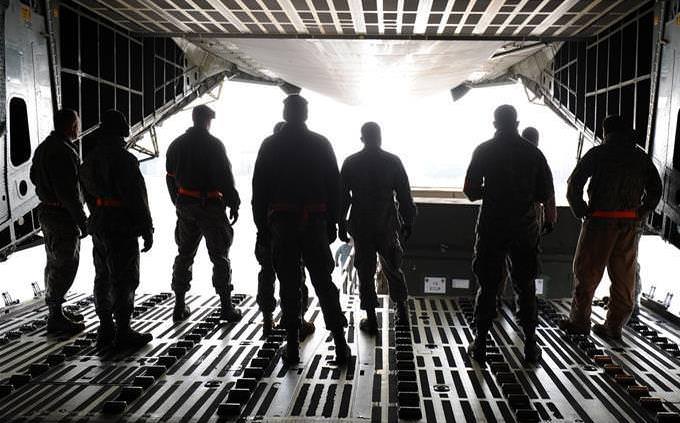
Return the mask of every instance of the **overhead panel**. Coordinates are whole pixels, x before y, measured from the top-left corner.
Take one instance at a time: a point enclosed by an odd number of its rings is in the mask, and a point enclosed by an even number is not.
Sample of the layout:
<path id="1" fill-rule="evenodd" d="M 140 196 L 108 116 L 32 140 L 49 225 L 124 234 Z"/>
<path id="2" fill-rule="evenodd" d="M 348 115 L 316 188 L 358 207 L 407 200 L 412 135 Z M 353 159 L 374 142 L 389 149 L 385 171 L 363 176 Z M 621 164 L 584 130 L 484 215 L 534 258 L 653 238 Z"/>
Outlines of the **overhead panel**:
<path id="1" fill-rule="evenodd" d="M 594 35 L 639 4 L 637 0 L 79 0 L 80 3 L 134 32 L 149 33 L 172 33 L 176 35 L 260 36 L 321 37 L 356 37 L 360 35 L 393 37 L 414 36 L 460 36 L 485 38 L 566 37 Z"/>

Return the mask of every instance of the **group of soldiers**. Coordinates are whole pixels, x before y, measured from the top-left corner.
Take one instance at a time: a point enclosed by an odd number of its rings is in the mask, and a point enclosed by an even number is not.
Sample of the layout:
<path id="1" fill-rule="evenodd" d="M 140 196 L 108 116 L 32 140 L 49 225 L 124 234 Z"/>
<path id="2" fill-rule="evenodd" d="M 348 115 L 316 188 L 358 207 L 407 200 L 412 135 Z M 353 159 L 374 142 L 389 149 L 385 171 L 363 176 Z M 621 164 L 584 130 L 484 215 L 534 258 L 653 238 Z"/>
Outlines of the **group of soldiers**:
<path id="1" fill-rule="evenodd" d="M 381 149 L 381 128 L 372 121 L 361 126 L 362 150 L 346 159 L 340 171 L 330 141 L 307 128 L 308 104 L 300 95 L 289 95 L 284 101 L 283 120 L 260 146 L 252 181 L 252 212 L 257 231 L 255 255 L 260 265 L 257 302 L 263 317 L 262 325 L 265 336 L 274 329 L 274 282 L 278 277 L 281 309 L 279 327 L 287 331 L 283 359 L 292 366 L 300 360 L 300 343 L 316 330 L 304 317 L 309 298 L 305 269 L 318 298 L 325 324 L 335 342 L 335 363 L 345 365 L 352 354 L 344 334 L 348 323 L 343 313 L 338 290 L 331 277 L 335 263 L 329 245 L 337 239 L 353 243 L 360 290 L 361 309 L 367 313 L 359 325 L 362 331 L 375 336 L 380 326 L 376 313 L 378 302 L 375 285 L 376 257 L 380 260 L 399 323 L 409 324 L 408 291 L 401 265 L 404 242 L 410 237 L 417 212 L 406 172 L 399 158 Z M 139 236 L 143 239 L 142 253 L 153 245 L 153 228 L 144 182 L 136 158 L 124 148 L 129 127 L 123 115 L 113 109 L 104 113 L 94 148 L 84 155 L 82 165 L 71 142 L 79 137 L 77 112 L 63 109 L 55 114 L 55 129 L 36 150 L 30 175 L 41 203 L 39 213 L 47 254 L 45 273 L 48 333 L 77 333 L 85 327 L 61 306 L 77 272 L 80 237 L 93 235 L 95 269 L 94 296 L 99 322 L 97 347 L 131 348 L 143 346 L 152 339 L 151 334 L 138 332 L 130 327 L 135 288 L 139 285 Z M 469 345 L 470 356 L 483 363 L 487 337 L 496 314 L 498 294 L 508 279 L 518 296 L 518 319 L 524 335 L 526 362 L 539 362 L 541 355 L 535 332 L 538 321 L 535 289 L 540 237 L 552 231 L 557 219 L 553 181 L 549 165 L 538 147 L 538 132 L 532 127 L 519 134 L 517 114 L 513 106 L 499 106 L 494 113 L 495 137 L 476 148 L 466 175 L 464 192 L 471 201 L 482 200 L 477 225 L 473 270 L 479 285 L 475 316 L 476 339 Z M 573 334 L 590 332 L 590 301 L 607 265 L 612 281 L 611 298 L 606 323 L 592 327 L 599 335 L 617 338 L 633 307 L 636 256 L 641 222 L 659 201 L 661 181 L 649 157 L 635 146 L 633 134 L 621 117 L 611 116 L 604 121 L 604 143 L 585 154 L 570 178 L 568 199 L 576 217 L 584 219 L 574 265 L 576 279 L 571 316 L 559 325 Z M 178 252 L 173 265 L 172 288 L 175 294 L 173 321 L 183 321 L 192 314 L 185 300 L 192 278 L 192 266 L 200 241 L 204 237 L 213 269 L 213 285 L 221 300 L 221 319 L 232 322 L 241 320 L 241 311 L 232 304 L 231 266 L 228 258 L 241 202 L 223 143 L 208 132 L 216 113 L 205 104 L 193 108 L 193 126 L 171 143 L 166 157 L 167 188 L 177 214 L 175 233 Z M 583 200 L 583 187 L 589 178 L 589 204 Z M 91 212 L 88 219 L 83 209 L 82 196 Z"/>

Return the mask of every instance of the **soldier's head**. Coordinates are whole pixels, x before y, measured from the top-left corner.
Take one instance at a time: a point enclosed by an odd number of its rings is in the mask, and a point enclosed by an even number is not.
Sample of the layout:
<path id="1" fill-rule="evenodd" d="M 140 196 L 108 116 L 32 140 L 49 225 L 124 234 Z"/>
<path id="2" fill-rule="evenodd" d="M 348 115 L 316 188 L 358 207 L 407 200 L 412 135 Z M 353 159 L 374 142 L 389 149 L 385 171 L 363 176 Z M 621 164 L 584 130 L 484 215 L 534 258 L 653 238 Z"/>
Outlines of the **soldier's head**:
<path id="1" fill-rule="evenodd" d="M 381 145 L 381 131 L 380 127 L 377 123 L 373 122 L 368 122 L 363 124 L 361 128 L 361 140 L 367 148 L 379 148 Z"/>
<path id="2" fill-rule="evenodd" d="M 101 133 L 124 138 L 129 136 L 129 125 L 124 115 L 117 110 L 111 109 L 104 112 L 101 123 Z"/>
<path id="3" fill-rule="evenodd" d="M 533 127 L 526 127 L 522 132 L 522 137 L 529 141 L 533 146 L 538 147 L 539 141 L 539 133 L 537 129 Z"/>
<path id="4" fill-rule="evenodd" d="M 512 131 L 516 130 L 518 125 L 516 109 L 513 106 L 505 104 L 507 105 L 502 105 L 495 109 L 494 114 L 494 125 L 497 130 L 502 131 Z"/>
<path id="5" fill-rule="evenodd" d="M 193 108 L 192 114 L 192 118 L 194 126 L 199 128 L 208 129 L 210 128 L 211 122 L 215 117 L 215 113 L 213 109 L 212 109 L 206 105 L 199 105 Z"/>
<path id="6" fill-rule="evenodd" d="M 286 122 L 296 124 L 300 124 L 306 122 L 308 115 L 308 104 L 306 99 L 298 94 L 294 94 L 284 98 L 284 104 L 283 117 Z"/>
<path id="7" fill-rule="evenodd" d="M 80 131 L 80 125 L 78 113 L 74 110 L 64 108 L 66 109 L 61 109 L 56 112 L 53 117 L 54 128 L 55 132 L 62 134 L 72 140 L 78 138 Z"/>
<path id="8" fill-rule="evenodd" d="M 282 130 L 286 123 L 285 121 L 281 121 L 276 124 L 275 125 L 273 129 L 273 133 L 276 134 L 280 132 Z"/>
<path id="9" fill-rule="evenodd" d="M 602 124 L 604 142 L 615 140 L 613 141 L 621 141 L 625 140 L 632 141 L 632 130 L 626 121 L 619 115 L 609 115 L 604 120 Z"/>

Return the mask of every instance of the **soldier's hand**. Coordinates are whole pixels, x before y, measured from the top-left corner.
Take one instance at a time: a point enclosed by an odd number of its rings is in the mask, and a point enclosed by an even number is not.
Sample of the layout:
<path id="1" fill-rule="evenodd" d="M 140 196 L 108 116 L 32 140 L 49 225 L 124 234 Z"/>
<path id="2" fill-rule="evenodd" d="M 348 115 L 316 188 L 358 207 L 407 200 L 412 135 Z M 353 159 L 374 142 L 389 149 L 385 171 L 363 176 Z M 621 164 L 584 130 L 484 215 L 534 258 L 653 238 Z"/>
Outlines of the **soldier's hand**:
<path id="1" fill-rule="evenodd" d="M 153 244 L 153 232 L 154 231 L 150 230 L 149 231 L 145 231 L 142 235 L 143 241 L 143 247 L 141 251 L 142 252 L 147 252 L 152 248 Z"/>
<path id="2" fill-rule="evenodd" d="M 349 243 L 350 239 L 348 234 L 347 225 L 346 221 L 342 220 L 338 225 L 338 237 L 342 242 Z"/>
<path id="3" fill-rule="evenodd" d="M 230 212 L 229 216 L 230 220 L 230 224 L 233 226 L 235 224 L 239 217 L 238 208 L 230 208 Z"/>
<path id="4" fill-rule="evenodd" d="M 551 233 L 554 229 L 554 223 L 552 222 L 545 222 L 542 229 L 542 235 L 546 235 Z"/>
<path id="5" fill-rule="evenodd" d="M 411 237 L 412 233 L 412 226 L 410 225 L 405 225 L 401 228 L 401 232 L 402 236 L 403 237 L 405 242 Z"/>
<path id="6" fill-rule="evenodd" d="M 328 243 L 331 244 L 337 239 L 337 229 L 335 224 L 329 224 L 331 223 L 327 224 L 327 229 Z"/>

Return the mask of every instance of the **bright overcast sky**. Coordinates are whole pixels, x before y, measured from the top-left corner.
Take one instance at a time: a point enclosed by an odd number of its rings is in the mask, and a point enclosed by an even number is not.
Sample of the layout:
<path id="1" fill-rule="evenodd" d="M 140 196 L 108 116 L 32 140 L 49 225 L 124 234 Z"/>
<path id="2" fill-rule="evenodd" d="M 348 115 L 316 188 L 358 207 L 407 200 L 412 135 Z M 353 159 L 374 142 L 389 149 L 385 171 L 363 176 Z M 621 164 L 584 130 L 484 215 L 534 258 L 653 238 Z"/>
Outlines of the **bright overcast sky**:
<path id="1" fill-rule="evenodd" d="M 472 90 L 455 104 L 447 91 L 431 97 L 381 104 L 379 100 L 363 106 L 349 106 L 311 92 L 303 91 L 310 108 L 308 126 L 329 138 L 335 149 L 339 165 L 350 154 L 361 148 L 359 137 L 360 126 L 369 119 L 378 122 L 383 130 L 383 148 L 401 156 L 414 187 L 461 187 L 470 156 L 475 147 L 493 136 L 492 115 L 494 108 L 503 103 L 512 104 L 518 109 L 520 128 L 530 125 L 536 127 L 541 135 L 540 146 L 552 168 L 556 185 L 558 203 L 564 204 L 565 182 L 575 163 L 577 133 L 545 106 L 529 102 L 522 85 L 507 86 Z M 279 88 L 245 83 L 225 82 L 219 99 L 211 104 L 217 114 L 211 132 L 225 143 L 242 199 L 241 217 L 235 228 L 235 238 L 231 253 L 234 283 L 237 292 L 256 293 L 257 267 L 253 254 L 255 232 L 250 209 L 252 168 L 261 141 L 270 134 L 275 123 L 281 120 L 283 93 Z M 167 120 L 158 130 L 161 157 L 143 164 L 156 231 L 154 249 L 142 257 L 142 282 L 140 290 L 146 292 L 170 291 L 171 266 L 176 252 L 173 235 L 175 216 L 165 186 L 165 150 L 170 142 L 191 124 L 190 111 L 184 111 Z M 0 263 L 3 280 L 12 280 L 11 294 L 25 298 L 30 294 L 30 281 L 39 281 L 43 286 L 44 249 L 40 247 L 14 254 L 7 263 Z M 656 238 L 642 242 L 646 247 L 641 254 L 641 261 L 659 263 L 663 265 L 643 265 L 643 276 L 656 281 L 668 273 L 668 263 L 677 262 L 679 252 Z M 194 267 L 193 293 L 212 293 L 210 263 L 202 245 Z M 88 237 L 83 244 L 81 263 L 75 289 L 91 292 L 93 269 L 91 255 L 91 243 Z M 195 103 L 208 102 L 207 95 Z"/>

